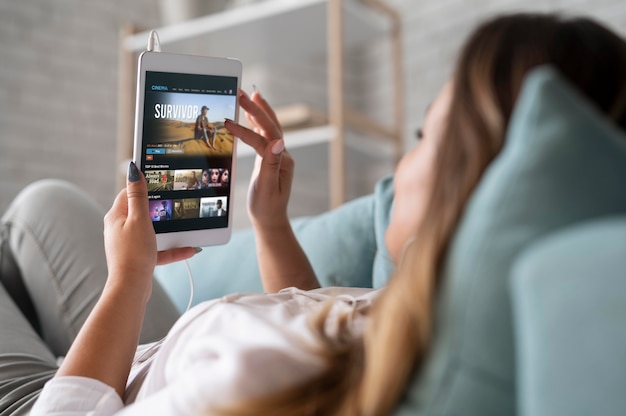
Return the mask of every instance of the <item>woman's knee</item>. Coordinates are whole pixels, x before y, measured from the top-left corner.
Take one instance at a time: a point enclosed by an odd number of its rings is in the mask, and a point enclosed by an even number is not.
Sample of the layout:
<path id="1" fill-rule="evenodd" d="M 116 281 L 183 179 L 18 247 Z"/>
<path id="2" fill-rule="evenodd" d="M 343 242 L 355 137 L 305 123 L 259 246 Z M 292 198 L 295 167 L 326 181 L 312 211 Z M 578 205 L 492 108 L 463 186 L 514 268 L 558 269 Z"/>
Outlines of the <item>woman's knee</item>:
<path id="1" fill-rule="evenodd" d="M 85 216 L 101 218 L 104 214 L 104 210 L 89 196 L 75 185 L 68 182 L 56 179 L 45 179 L 30 184 L 20 192 L 11 204 L 3 217 L 3 222 L 13 221 L 18 218 L 23 220 L 27 218 L 48 221 L 57 217 L 66 217 L 79 219 Z"/>

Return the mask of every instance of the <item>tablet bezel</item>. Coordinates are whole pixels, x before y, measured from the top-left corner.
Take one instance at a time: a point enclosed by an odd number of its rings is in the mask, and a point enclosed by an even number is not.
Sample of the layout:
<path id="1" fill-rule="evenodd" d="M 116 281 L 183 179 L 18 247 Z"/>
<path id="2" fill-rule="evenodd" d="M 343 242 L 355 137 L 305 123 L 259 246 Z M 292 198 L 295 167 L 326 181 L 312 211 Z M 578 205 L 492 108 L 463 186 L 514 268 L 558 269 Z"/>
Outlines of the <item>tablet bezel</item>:
<path id="1" fill-rule="evenodd" d="M 146 71 L 236 77 L 238 91 L 241 85 L 242 65 L 240 61 L 232 58 L 223 58 L 145 51 L 139 55 L 138 66 L 134 138 L 134 148 L 133 159 L 137 166 L 142 166 L 142 161 L 145 89 Z M 232 226 L 234 199 L 234 180 L 236 172 L 237 139 L 233 143 L 233 149 L 230 173 L 230 188 L 228 198 L 228 226 L 224 228 L 200 229 L 201 230 L 165 232 L 156 233 L 158 251 L 179 247 L 191 246 L 196 247 L 225 244 L 229 241 L 232 233 Z M 236 96 L 234 121 L 238 121 L 239 113 L 238 96 Z"/>

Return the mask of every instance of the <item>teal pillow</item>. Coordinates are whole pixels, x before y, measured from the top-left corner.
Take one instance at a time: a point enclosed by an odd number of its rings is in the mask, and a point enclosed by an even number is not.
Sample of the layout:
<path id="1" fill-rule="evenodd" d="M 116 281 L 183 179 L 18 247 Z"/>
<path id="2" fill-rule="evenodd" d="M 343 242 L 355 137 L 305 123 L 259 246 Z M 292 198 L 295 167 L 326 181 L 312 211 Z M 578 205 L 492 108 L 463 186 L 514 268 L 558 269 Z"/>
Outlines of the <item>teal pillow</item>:
<path id="1" fill-rule="evenodd" d="M 577 91 L 570 86 L 552 69 L 544 67 L 533 71 L 526 79 L 510 124 L 504 149 L 488 169 L 465 209 L 445 261 L 436 312 L 436 332 L 425 364 L 399 407 L 398 414 L 461 415 L 511 415 L 516 413 L 516 375 L 509 279 L 511 265 L 518 253 L 537 239 L 560 228 L 592 218 L 626 212 L 626 136 L 606 121 Z"/>
<path id="2" fill-rule="evenodd" d="M 295 234 L 306 253 L 322 286 L 337 286 L 370 287 L 374 284 L 381 285 L 385 282 L 392 270 L 388 254 L 384 247 L 384 233 L 387 226 L 392 198 L 392 178 L 388 177 L 378 182 L 374 194 L 365 196 L 345 204 L 337 209 L 314 217 L 299 218 L 292 221 Z M 206 300 L 237 292 L 262 292 L 255 247 L 254 234 L 251 229 L 234 232 L 231 241 L 224 246 L 208 247 L 188 261 L 194 277 L 195 289 L 194 304 Z M 188 302 L 190 292 L 185 263 L 179 262 L 156 268 L 156 277 L 180 311 L 184 310 Z"/>
<path id="3" fill-rule="evenodd" d="M 512 270 L 512 293 L 514 312 L 518 371 L 519 413 L 526 416 L 559 415 L 575 416 L 596 415 L 625 415 L 626 409 L 626 295 L 626 215 L 589 221 L 552 234 L 535 243 L 518 257 Z"/>

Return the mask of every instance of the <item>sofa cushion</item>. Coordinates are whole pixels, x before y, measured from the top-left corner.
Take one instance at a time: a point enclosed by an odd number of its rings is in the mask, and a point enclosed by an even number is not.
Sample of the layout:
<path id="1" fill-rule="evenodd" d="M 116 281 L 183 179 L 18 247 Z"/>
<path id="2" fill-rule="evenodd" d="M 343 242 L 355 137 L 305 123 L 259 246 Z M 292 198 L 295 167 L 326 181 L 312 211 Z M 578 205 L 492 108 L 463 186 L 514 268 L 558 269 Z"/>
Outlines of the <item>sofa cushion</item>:
<path id="1" fill-rule="evenodd" d="M 626 212 L 626 138 L 624 133 L 606 121 L 575 89 L 570 86 L 552 69 L 544 67 L 533 71 L 526 79 L 507 132 L 506 143 L 501 153 L 486 171 L 463 214 L 445 261 L 435 317 L 436 329 L 429 354 L 421 372 L 416 377 L 399 408 L 398 414 L 467 415 L 512 415 L 516 409 L 516 379 L 512 313 L 508 281 L 512 262 L 519 253 L 539 238 L 560 228 L 592 218 Z"/>
<path id="2" fill-rule="evenodd" d="M 388 260 L 389 256 L 384 247 L 384 233 L 387 227 L 392 197 L 392 178 L 388 177 L 379 182 L 374 193 L 347 203 L 335 210 L 313 217 L 294 219 L 292 223 L 296 235 L 307 255 L 322 286 L 372 287 L 373 283 L 381 286 L 387 279 L 392 267 Z M 234 232 L 230 242 L 224 246 L 208 247 L 188 261 L 193 274 L 195 290 L 194 303 L 236 292 L 262 292 L 252 229 Z M 189 283 L 184 263 L 177 263 L 158 267 L 155 274 L 180 311 L 185 310 L 189 297 Z"/>
<path id="3" fill-rule="evenodd" d="M 512 273 L 512 298 L 514 311 L 517 354 L 519 413 L 524 416 L 559 415 L 577 416 L 626 414 L 626 318 L 626 215 L 587 222 L 552 234 L 534 244 L 517 258 Z"/>

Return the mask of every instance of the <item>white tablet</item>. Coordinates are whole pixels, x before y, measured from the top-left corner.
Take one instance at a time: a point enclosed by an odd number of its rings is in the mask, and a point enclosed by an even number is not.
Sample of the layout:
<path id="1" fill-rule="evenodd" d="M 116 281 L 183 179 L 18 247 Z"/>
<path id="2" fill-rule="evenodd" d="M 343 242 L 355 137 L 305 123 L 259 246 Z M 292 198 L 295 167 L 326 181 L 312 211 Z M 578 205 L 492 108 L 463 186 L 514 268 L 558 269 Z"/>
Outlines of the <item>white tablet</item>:
<path id="1" fill-rule="evenodd" d="M 150 213 L 157 237 L 158 250 L 187 246 L 202 246 L 224 244 L 230 239 L 233 201 L 232 183 L 235 169 L 236 139 L 224 128 L 224 118 L 238 121 L 238 107 L 237 92 L 240 85 L 242 67 L 240 61 L 233 59 L 183 55 L 159 52 L 144 52 L 139 56 L 134 143 L 134 161 L 144 174 L 147 181 Z"/>

